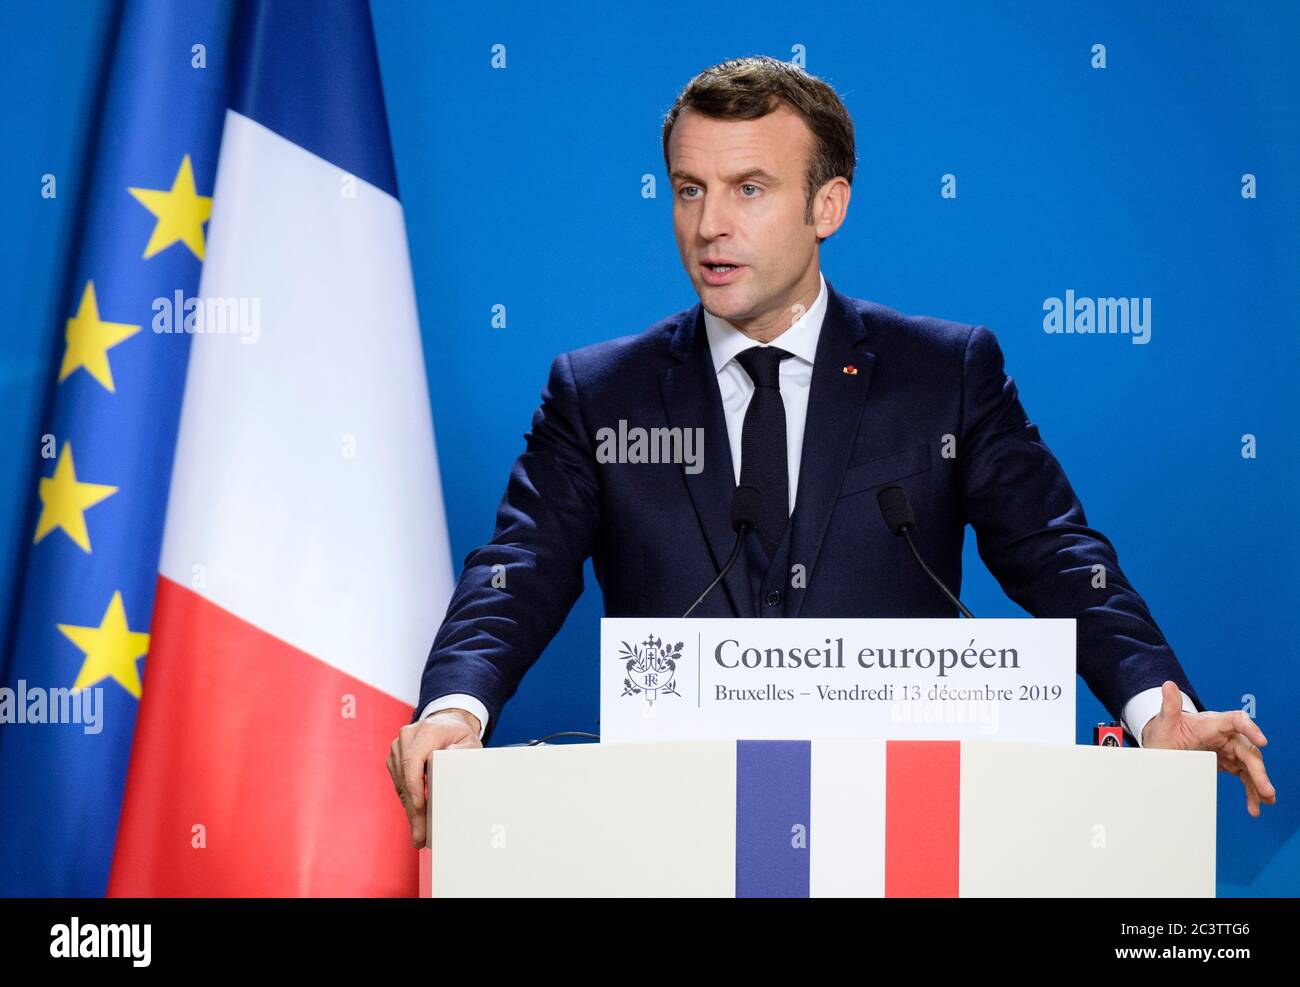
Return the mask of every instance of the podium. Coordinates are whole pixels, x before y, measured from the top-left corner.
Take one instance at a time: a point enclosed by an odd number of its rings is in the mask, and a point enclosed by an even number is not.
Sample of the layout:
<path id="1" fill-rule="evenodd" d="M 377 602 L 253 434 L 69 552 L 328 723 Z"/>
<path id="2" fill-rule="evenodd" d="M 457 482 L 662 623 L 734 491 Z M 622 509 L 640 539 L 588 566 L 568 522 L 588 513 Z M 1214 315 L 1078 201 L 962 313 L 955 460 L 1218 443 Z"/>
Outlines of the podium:
<path id="1" fill-rule="evenodd" d="M 1213 752 L 1101 747 L 1012 741 L 846 740 L 683 740 L 438 751 L 431 756 L 429 847 L 421 887 L 431 896 L 916 897 L 1214 897 L 1217 761 Z"/>

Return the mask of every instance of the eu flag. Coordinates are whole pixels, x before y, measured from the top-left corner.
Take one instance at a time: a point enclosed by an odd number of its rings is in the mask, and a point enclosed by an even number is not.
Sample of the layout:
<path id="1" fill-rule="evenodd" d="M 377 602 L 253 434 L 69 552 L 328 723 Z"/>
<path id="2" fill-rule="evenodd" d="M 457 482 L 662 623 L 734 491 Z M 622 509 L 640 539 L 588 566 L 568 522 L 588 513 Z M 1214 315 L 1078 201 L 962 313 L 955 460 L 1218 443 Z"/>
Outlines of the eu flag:
<path id="1" fill-rule="evenodd" d="M 29 515 L 25 566 L 0 691 L 0 895 L 100 896 L 106 890 L 137 710 L 143 689 L 161 538 L 190 339 L 182 330 L 184 299 L 197 295 L 223 118 L 228 101 L 227 51 L 231 20 L 229 4 L 139 0 L 118 10 L 94 141 L 79 185 L 83 191 L 54 370 L 53 396 L 38 448 L 45 461 Z"/>

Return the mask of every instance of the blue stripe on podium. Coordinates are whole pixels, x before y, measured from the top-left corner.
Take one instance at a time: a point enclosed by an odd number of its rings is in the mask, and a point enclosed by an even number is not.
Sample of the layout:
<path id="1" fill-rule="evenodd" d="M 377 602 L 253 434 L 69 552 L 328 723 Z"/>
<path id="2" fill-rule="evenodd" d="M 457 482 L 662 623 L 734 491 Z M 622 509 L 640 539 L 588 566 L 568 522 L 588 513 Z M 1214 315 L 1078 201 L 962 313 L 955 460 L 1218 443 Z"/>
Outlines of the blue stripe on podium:
<path id="1" fill-rule="evenodd" d="M 736 897 L 808 897 L 810 892 L 810 803 L 811 741 L 739 740 L 736 751 Z"/>

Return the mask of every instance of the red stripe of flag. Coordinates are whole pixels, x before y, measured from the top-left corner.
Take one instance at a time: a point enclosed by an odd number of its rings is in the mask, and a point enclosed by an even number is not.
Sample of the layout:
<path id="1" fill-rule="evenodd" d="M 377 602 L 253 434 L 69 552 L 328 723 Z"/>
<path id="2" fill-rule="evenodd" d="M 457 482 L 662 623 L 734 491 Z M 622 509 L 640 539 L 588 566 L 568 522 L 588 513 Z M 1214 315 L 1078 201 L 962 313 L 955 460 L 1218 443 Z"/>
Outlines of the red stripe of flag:
<path id="1" fill-rule="evenodd" d="M 957 897 L 959 892 L 960 743 L 956 741 L 890 741 L 886 743 L 885 897 Z"/>
<path id="2" fill-rule="evenodd" d="M 391 741 L 411 717 L 411 707 L 287 644 L 168 579 L 159 578 L 141 705 L 109 887 L 109 896 L 414 896 L 418 891 L 417 855 L 384 765 Z M 344 716 L 346 695 L 355 696 L 355 718 Z M 203 847 L 196 846 L 196 826 L 202 826 Z"/>

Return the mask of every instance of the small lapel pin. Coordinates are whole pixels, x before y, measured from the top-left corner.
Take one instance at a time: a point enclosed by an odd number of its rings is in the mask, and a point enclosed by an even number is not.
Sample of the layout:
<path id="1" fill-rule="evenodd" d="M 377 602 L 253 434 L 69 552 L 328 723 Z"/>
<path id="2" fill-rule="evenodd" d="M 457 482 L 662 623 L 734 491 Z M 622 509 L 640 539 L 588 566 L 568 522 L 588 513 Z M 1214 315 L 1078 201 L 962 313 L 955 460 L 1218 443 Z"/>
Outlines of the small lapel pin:
<path id="1" fill-rule="evenodd" d="M 842 372 L 846 375 L 854 376 L 858 374 L 857 368 L 853 365 L 847 365 L 842 368 Z"/>

